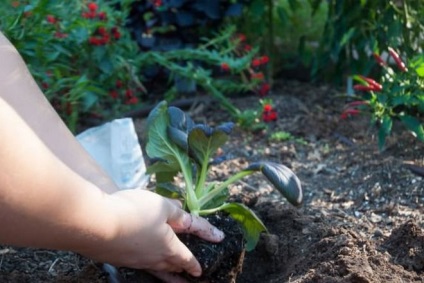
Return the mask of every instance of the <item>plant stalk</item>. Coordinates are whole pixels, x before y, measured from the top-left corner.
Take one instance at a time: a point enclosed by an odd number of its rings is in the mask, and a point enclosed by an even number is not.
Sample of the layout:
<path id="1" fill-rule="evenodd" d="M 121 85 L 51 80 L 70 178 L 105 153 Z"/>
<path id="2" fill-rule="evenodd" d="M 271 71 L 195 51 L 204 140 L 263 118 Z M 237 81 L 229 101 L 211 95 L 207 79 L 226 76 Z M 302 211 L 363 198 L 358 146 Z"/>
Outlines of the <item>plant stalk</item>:
<path id="1" fill-rule="evenodd" d="M 207 195 L 203 196 L 199 199 L 200 208 L 202 207 L 209 202 L 218 195 L 226 188 L 231 184 L 255 172 L 256 171 L 250 170 L 246 170 L 240 172 L 228 179 L 224 182 L 220 184 L 210 191 Z"/>

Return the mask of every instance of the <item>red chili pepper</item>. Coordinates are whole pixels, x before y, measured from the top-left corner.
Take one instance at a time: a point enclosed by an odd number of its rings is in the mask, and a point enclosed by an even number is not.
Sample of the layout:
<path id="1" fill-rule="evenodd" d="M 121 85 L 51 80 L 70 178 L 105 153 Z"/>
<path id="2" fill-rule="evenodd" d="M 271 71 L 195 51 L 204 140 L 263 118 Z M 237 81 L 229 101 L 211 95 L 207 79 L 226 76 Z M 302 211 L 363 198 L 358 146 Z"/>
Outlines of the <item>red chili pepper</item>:
<path id="1" fill-rule="evenodd" d="M 353 86 L 354 90 L 361 91 L 373 91 L 377 92 L 381 91 L 381 89 L 373 85 L 360 85 L 358 84 Z"/>
<path id="2" fill-rule="evenodd" d="M 408 70 L 406 66 L 398 54 L 393 48 L 389 47 L 388 50 L 390 54 L 395 61 L 399 69 L 403 72 L 409 71 Z"/>
<path id="3" fill-rule="evenodd" d="M 351 116 L 357 115 L 360 114 L 360 110 L 356 109 L 347 109 L 343 111 L 340 116 L 341 119 L 345 119 Z"/>
<path id="4" fill-rule="evenodd" d="M 363 80 L 365 81 L 371 86 L 375 87 L 375 91 L 377 91 L 377 92 L 382 90 L 383 89 L 381 84 L 380 84 L 374 80 L 370 78 L 360 75 L 359 77 Z"/>
<path id="5" fill-rule="evenodd" d="M 367 105 L 370 103 L 367 101 L 355 101 L 348 103 L 347 108 L 352 108 L 363 105 Z"/>
<path id="6" fill-rule="evenodd" d="M 376 61 L 379 65 L 384 67 L 388 65 L 386 63 L 377 53 L 373 53 L 373 56 Z"/>

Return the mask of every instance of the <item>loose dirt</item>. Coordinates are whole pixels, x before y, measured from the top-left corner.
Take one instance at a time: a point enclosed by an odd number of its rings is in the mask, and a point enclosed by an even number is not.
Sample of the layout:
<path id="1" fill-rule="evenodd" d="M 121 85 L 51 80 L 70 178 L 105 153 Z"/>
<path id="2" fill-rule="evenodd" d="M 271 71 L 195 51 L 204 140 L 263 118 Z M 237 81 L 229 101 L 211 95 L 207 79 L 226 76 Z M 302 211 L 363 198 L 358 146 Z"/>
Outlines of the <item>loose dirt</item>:
<path id="1" fill-rule="evenodd" d="M 297 82 L 281 81 L 270 96 L 278 113 L 278 120 L 268 125 L 268 130 L 250 133 L 238 128 L 223 149 L 220 156 L 227 160 L 213 168 L 214 178 L 218 180 L 228 174 L 244 168 L 252 161 L 263 159 L 284 163 L 296 173 L 302 182 L 304 193 L 304 204 L 299 208 L 293 207 L 260 176 L 254 175 L 231 187 L 233 200 L 243 202 L 254 209 L 267 226 L 269 233 L 263 234 L 256 249 L 246 254 L 242 272 L 237 281 L 241 283 L 314 282 L 424 282 L 424 178 L 410 171 L 405 164 L 413 164 L 420 167 L 424 166 L 424 144 L 419 142 L 399 125 L 395 124 L 394 134 L 389 138 L 383 151 L 378 151 L 375 128 L 370 123 L 367 115 L 341 120 L 340 116 L 345 100 L 343 90 Z M 107 282 L 107 276 L 99 264 L 72 253 L 16 248 L 2 246 L 0 250 L 0 282 Z M 193 117 L 197 120 L 215 123 L 231 120 L 225 112 L 213 106 L 194 107 Z M 233 98 L 234 105 L 243 109 L 258 107 L 258 97 Z M 129 282 L 156 282 L 152 279 L 139 280 L 139 271 L 120 269 L 121 276 Z M 280 131 L 290 132 L 292 138 L 285 141 L 271 140 L 271 134 Z M 142 144 L 144 119 L 138 119 L 137 123 Z"/>

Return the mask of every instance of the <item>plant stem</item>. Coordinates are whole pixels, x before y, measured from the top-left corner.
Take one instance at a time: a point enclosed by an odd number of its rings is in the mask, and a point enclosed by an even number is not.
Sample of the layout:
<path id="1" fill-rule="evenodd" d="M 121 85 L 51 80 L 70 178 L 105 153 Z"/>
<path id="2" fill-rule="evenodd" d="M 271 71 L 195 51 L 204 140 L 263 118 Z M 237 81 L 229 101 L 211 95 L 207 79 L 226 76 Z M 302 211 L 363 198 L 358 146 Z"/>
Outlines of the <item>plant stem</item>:
<path id="1" fill-rule="evenodd" d="M 250 170 L 245 170 L 240 172 L 228 179 L 224 182 L 220 184 L 210 191 L 207 195 L 203 196 L 199 199 L 200 208 L 202 207 L 218 195 L 226 188 L 231 184 L 255 172 L 256 171 Z"/>
<path id="2" fill-rule="evenodd" d="M 195 189 L 197 199 L 198 198 L 204 195 L 204 187 L 206 179 L 209 161 L 210 154 L 207 152 L 204 157 L 204 159 L 202 162 L 201 170 L 198 181 Z"/>
<path id="3" fill-rule="evenodd" d="M 200 207 L 199 202 L 199 200 L 196 195 L 193 187 L 191 171 L 187 168 L 187 164 L 184 163 L 178 155 L 179 154 L 175 154 L 182 171 L 182 173 L 184 177 L 186 188 L 185 187 L 186 195 L 186 204 L 184 205 L 187 205 L 189 211 L 194 215 L 198 216 L 199 214 Z"/>

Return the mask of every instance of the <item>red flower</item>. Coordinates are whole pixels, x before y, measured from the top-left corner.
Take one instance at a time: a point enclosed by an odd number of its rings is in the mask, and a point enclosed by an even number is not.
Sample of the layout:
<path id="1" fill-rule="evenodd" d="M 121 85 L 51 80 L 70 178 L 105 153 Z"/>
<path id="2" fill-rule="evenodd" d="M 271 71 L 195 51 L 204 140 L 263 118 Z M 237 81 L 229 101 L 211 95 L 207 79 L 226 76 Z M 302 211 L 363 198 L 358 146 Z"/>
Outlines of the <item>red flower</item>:
<path id="1" fill-rule="evenodd" d="M 153 3 L 153 5 L 157 8 L 161 6 L 162 6 L 163 2 L 162 4 L 162 0 L 154 0 Z"/>
<path id="2" fill-rule="evenodd" d="M 251 45 L 247 44 L 245 44 L 243 48 L 244 50 L 244 51 L 248 52 L 252 50 L 252 49 Z"/>
<path id="3" fill-rule="evenodd" d="M 138 102 L 138 98 L 134 96 L 126 100 L 126 104 L 137 104 Z"/>
<path id="4" fill-rule="evenodd" d="M 266 96 L 270 90 L 270 85 L 267 83 L 263 83 L 260 88 L 259 91 L 259 95 L 262 97 Z"/>
<path id="5" fill-rule="evenodd" d="M 117 99 L 119 97 L 119 93 L 115 90 L 111 90 L 109 93 L 109 96 L 114 99 Z"/>
<path id="6" fill-rule="evenodd" d="M 107 14 L 104 12 L 99 12 L 97 15 L 97 17 L 101 20 L 107 20 Z"/>
<path id="7" fill-rule="evenodd" d="M 114 38 L 117 40 L 121 37 L 121 34 L 118 28 L 117 27 L 113 27 L 111 30 L 111 32 Z"/>
<path id="8" fill-rule="evenodd" d="M 273 109 L 272 105 L 268 104 L 265 104 L 263 108 L 263 111 L 266 112 L 270 112 L 272 109 L 273 111 Z"/>
<path id="9" fill-rule="evenodd" d="M 47 82 L 42 82 L 42 84 L 41 84 L 43 89 L 48 89 L 49 85 Z"/>
<path id="10" fill-rule="evenodd" d="M 65 38 L 69 35 L 58 31 L 56 33 L 55 31 L 54 37 L 57 38 Z"/>
<path id="11" fill-rule="evenodd" d="M 262 119 L 265 123 L 266 122 L 276 121 L 278 117 L 276 110 L 269 104 L 265 104 L 263 108 Z"/>
<path id="12" fill-rule="evenodd" d="M 84 12 L 82 13 L 82 17 L 88 19 L 94 19 L 96 16 L 96 12 L 90 11 L 88 12 Z"/>
<path id="13" fill-rule="evenodd" d="M 251 64 L 252 64 L 253 67 L 259 67 L 262 63 L 261 64 L 261 59 L 257 58 L 253 59 Z"/>
<path id="14" fill-rule="evenodd" d="M 246 36 L 243 34 L 239 34 L 238 37 L 237 37 L 240 42 L 244 42 L 246 40 Z"/>
<path id="15" fill-rule="evenodd" d="M 101 35 L 105 36 L 107 33 L 106 28 L 104 27 L 99 27 L 97 30 L 97 32 Z"/>
<path id="16" fill-rule="evenodd" d="M 221 63 L 221 70 L 227 72 L 230 70 L 230 66 L 226 63 Z"/>
<path id="17" fill-rule="evenodd" d="M 263 56 L 260 58 L 261 64 L 267 64 L 269 61 L 269 57 L 265 55 L 266 56 Z"/>
<path id="18" fill-rule="evenodd" d="M 47 22 L 52 23 L 50 24 L 54 24 L 58 21 L 57 20 L 53 15 L 47 15 Z"/>
<path id="19" fill-rule="evenodd" d="M 256 80 L 262 81 L 264 78 L 264 74 L 261 72 L 257 73 L 252 73 L 251 75 L 251 79 Z"/>
<path id="20" fill-rule="evenodd" d="M 92 12 L 96 12 L 98 8 L 98 5 L 96 3 L 92 2 L 91 2 L 87 4 L 88 9 Z"/>
<path id="21" fill-rule="evenodd" d="M 130 99 L 134 97 L 133 92 L 131 89 L 127 89 L 125 93 L 125 97 L 128 99 Z"/>

